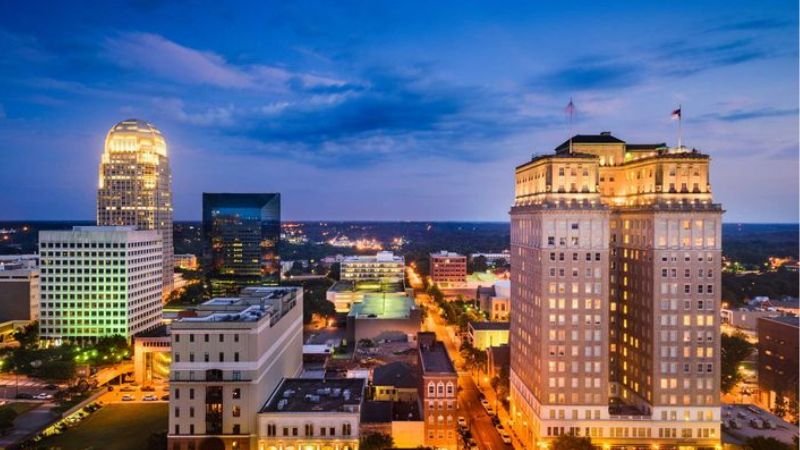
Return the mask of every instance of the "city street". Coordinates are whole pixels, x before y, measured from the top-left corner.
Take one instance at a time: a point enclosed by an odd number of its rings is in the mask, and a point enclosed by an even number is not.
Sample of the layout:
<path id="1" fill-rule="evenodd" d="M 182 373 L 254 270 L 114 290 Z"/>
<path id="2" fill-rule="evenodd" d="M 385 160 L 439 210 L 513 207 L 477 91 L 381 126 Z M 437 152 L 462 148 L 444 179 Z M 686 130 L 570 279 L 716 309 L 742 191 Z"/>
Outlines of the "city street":
<path id="1" fill-rule="evenodd" d="M 418 303 L 425 305 L 428 309 L 428 315 L 423 325 L 423 330 L 435 332 L 438 340 L 443 342 L 459 374 L 459 414 L 465 418 L 474 439 L 482 450 L 498 450 L 512 448 L 511 445 L 503 443 L 490 417 L 480 402 L 480 391 L 469 371 L 464 370 L 464 360 L 454 340 L 454 333 L 449 329 L 440 315 L 438 309 L 427 294 L 417 294 Z M 506 421 L 502 424 L 506 429 L 511 430 Z M 489 403 L 494 407 L 496 402 L 492 399 Z"/>

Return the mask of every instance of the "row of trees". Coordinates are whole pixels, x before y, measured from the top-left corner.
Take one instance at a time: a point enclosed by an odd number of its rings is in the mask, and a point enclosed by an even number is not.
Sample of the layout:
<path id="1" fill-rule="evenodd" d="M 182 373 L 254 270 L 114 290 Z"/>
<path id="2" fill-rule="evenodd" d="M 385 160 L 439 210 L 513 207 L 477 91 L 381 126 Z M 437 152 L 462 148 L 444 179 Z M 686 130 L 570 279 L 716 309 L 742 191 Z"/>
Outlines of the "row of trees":
<path id="1" fill-rule="evenodd" d="M 126 339 L 121 336 L 113 336 L 101 338 L 89 345 L 81 346 L 70 344 L 65 344 L 58 346 L 41 346 L 39 342 L 38 321 L 16 332 L 14 336 L 19 343 L 19 347 L 5 349 L 0 355 L 2 359 L 2 370 L 54 381 L 64 381 L 74 378 L 78 363 L 94 367 L 113 364 L 130 357 L 131 349 Z"/>

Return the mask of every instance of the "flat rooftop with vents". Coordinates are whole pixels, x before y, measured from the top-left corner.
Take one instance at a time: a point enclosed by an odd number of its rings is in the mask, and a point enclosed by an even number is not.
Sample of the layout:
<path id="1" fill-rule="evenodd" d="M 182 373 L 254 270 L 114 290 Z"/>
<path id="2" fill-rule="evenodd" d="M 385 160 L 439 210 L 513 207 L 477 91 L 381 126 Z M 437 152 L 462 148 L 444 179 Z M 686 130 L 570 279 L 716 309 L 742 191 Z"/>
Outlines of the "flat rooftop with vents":
<path id="1" fill-rule="evenodd" d="M 277 388 L 260 412 L 267 413 L 284 412 L 288 413 L 297 412 L 359 412 L 364 396 L 365 379 L 359 378 L 322 379 L 286 378 Z"/>

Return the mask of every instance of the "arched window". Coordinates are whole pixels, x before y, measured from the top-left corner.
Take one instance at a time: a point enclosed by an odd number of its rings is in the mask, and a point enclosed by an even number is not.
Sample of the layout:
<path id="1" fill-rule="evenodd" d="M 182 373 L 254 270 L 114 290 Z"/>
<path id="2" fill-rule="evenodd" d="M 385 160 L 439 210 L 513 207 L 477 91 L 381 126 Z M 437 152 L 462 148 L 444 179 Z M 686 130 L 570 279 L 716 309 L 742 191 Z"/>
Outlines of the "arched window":
<path id="1" fill-rule="evenodd" d="M 454 387 L 452 382 L 448 382 L 446 386 L 447 391 L 447 395 L 448 397 L 452 397 L 454 393 Z"/>
<path id="2" fill-rule="evenodd" d="M 444 384 L 441 382 L 439 382 L 437 388 L 437 396 L 444 396 Z"/>
<path id="3" fill-rule="evenodd" d="M 435 385 L 433 382 L 429 382 L 428 387 L 428 394 L 429 396 L 433 396 L 435 393 Z"/>

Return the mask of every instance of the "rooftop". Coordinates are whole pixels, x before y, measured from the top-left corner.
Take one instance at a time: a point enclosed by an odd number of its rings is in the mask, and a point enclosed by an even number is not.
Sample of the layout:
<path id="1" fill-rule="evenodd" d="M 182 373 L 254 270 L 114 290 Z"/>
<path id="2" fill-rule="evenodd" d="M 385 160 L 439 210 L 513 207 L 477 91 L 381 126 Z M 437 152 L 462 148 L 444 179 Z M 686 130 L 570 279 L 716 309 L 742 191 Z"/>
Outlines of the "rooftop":
<path id="1" fill-rule="evenodd" d="M 574 144 L 577 143 L 588 143 L 611 144 L 625 143 L 626 142 L 615 137 L 609 132 L 601 132 L 600 134 L 590 135 L 580 135 L 582 134 L 575 135 L 570 139 L 566 140 L 555 149 L 558 153 L 559 150 L 568 150 L 570 146 L 570 142 Z"/>
<path id="2" fill-rule="evenodd" d="M 779 322 L 796 328 L 800 328 L 800 317 L 794 316 L 780 316 L 776 317 L 771 317 L 759 318 L 759 320 L 767 320 Z"/>
<path id="3" fill-rule="evenodd" d="M 364 392 L 365 380 L 360 378 L 315 379 L 287 378 L 282 381 L 260 412 L 357 412 L 362 402 Z"/>
<path id="4" fill-rule="evenodd" d="M 300 288 L 274 287 L 249 287 L 242 290 L 240 297 L 223 297 L 211 299 L 201 304 L 188 315 L 179 318 L 172 324 L 179 328 L 195 323 L 231 322 L 245 323 L 250 322 L 258 322 L 263 318 L 268 317 L 275 323 L 295 306 Z"/>
<path id="5" fill-rule="evenodd" d="M 488 330 L 492 331 L 496 330 L 501 331 L 506 330 L 507 332 L 510 328 L 510 322 L 490 322 L 486 321 L 484 322 L 470 322 L 469 326 L 475 330 Z"/>
<path id="6" fill-rule="evenodd" d="M 388 423 L 394 421 L 421 421 L 421 414 L 418 402 L 402 402 L 380 401 L 366 401 L 363 405 L 361 416 L 361 423 Z"/>
<path id="7" fill-rule="evenodd" d="M 446 349 L 441 341 L 435 341 L 431 344 L 424 344 L 420 339 L 419 346 L 419 351 L 423 373 L 456 373 L 455 369 L 447 353 Z"/>
<path id="8" fill-rule="evenodd" d="M 361 293 L 376 292 L 384 292 L 391 293 L 404 292 L 403 281 L 390 282 L 382 281 L 360 281 L 342 280 L 334 283 L 328 290 L 332 292 L 357 292 Z"/>
<path id="9" fill-rule="evenodd" d="M 393 386 L 397 388 L 415 388 L 419 386 L 419 380 L 417 374 L 417 370 L 411 365 L 401 361 L 397 361 L 381 366 L 375 368 L 373 372 L 373 384 L 377 386 Z"/>
<path id="10" fill-rule="evenodd" d="M 402 256 L 396 255 L 392 252 L 386 251 L 382 251 L 374 255 L 364 255 L 348 256 L 344 258 L 343 263 L 359 263 L 392 262 L 399 262 L 401 263 L 405 260 Z"/>
<path id="11" fill-rule="evenodd" d="M 443 251 L 432 253 L 431 252 L 430 256 L 436 258 L 436 257 L 449 258 L 464 258 L 465 256 L 455 252 L 450 252 L 445 250 L 441 250 Z"/>
<path id="12" fill-rule="evenodd" d="M 410 312 L 416 308 L 413 299 L 401 291 L 400 293 L 366 293 L 361 303 L 357 303 L 352 306 L 349 316 L 360 318 L 391 319 L 406 318 L 410 316 Z"/>

